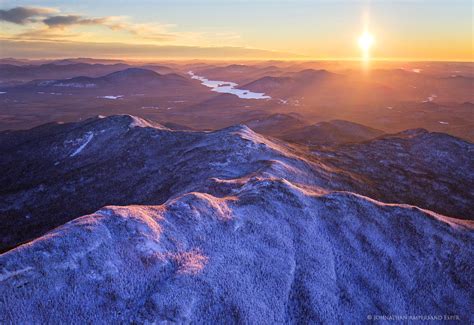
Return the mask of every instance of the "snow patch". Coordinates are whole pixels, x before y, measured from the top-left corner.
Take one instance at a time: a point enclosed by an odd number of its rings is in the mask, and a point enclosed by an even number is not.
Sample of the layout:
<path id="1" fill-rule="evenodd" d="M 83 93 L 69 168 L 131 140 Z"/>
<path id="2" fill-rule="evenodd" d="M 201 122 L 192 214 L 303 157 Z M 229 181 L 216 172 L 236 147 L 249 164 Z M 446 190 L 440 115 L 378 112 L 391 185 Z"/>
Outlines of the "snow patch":
<path id="1" fill-rule="evenodd" d="M 96 88 L 97 86 L 96 84 L 92 83 L 59 83 L 52 85 L 55 87 L 62 87 L 79 88 Z"/>
<path id="2" fill-rule="evenodd" d="M 130 128 L 141 127 L 154 127 L 154 125 L 147 121 L 143 119 L 139 118 L 135 116 L 130 116 L 130 117 L 132 120 L 129 125 Z"/>
<path id="3" fill-rule="evenodd" d="M 48 80 L 40 82 L 39 81 L 38 86 L 48 86 L 55 83 L 57 81 L 55 80 Z"/>
<path id="4" fill-rule="evenodd" d="M 99 96 L 96 98 L 98 98 L 113 100 L 121 99 L 125 96 L 121 95 L 108 95 L 104 96 Z"/>
<path id="5" fill-rule="evenodd" d="M 88 144 L 92 139 L 94 135 L 92 132 L 87 132 L 86 137 L 86 141 L 69 156 L 72 157 L 73 157 L 79 154 Z"/>

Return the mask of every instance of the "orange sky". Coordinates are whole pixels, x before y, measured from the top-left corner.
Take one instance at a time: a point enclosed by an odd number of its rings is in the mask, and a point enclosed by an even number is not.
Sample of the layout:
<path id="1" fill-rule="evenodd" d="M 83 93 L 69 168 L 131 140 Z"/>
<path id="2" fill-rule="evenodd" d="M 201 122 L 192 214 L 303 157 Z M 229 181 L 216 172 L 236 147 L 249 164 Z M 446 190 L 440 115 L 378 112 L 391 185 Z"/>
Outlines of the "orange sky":
<path id="1" fill-rule="evenodd" d="M 152 1 L 139 0 L 134 2 L 105 0 L 98 1 L 86 0 L 78 2 L 64 1 L 41 1 L 3 0 L 0 6 L 0 56 L 45 58 L 79 56 L 149 58 L 275 58 L 298 59 L 357 59 L 362 55 L 356 41 L 366 27 L 374 37 L 376 42 L 371 50 L 371 58 L 405 60 L 442 60 L 473 61 L 473 45 L 472 6 L 471 1 L 460 0 L 442 1 L 359 1 L 297 0 L 215 1 L 211 0 L 195 1 L 174 0 Z"/>

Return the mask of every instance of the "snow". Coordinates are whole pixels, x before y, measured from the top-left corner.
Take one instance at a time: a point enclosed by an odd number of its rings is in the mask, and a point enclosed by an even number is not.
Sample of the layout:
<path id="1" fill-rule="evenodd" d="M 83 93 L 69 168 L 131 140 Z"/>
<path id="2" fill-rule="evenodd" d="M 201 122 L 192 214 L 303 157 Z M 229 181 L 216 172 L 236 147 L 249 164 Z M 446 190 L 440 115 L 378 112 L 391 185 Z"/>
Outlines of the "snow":
<path id="1" fill-rule="evenodd" d="M 271 99 L 271 97 L 266 95 L 263 93 L 258 93 L 247 90 L 235 88 L 239 85 L 233 82 L 219 81 L 213 80 L 209 80 L 203 77 L 195 75 L 192 71 L 187 72 L 191 77 L 193 79 L 199 80 L 205 86 L 211 88 L 211 92 L 212 91 L 219 93 L 231 94 L 243 99 Z"/>
<path id="2" fill-rule="evenodd" d="M 142 118 L 130 115 L 123 115 L 126 117 L 130 120 L 129 127 L 132 128 L 140 127 L 143 128 L 166 129 L 168 129 L 163 126 L 156 123 L 154 123 Z"/>
<path id="3" fill-rule="evenodd" d="M 6 94 L 8 92 L 4 92 L 0 91 L 0 94 Z"/>
<path id="4" fill-rule="evenodd" d="M 94 135 L 92 132 L 88 132 L 86 135 L 86 139 L 84 143 L 73 152 L 70 156 L 71 157 L 73 157 L 77 155 L 82 152 L 82 151 L 89 143 L 92 139 Z"/>
<path id="5" fill-rule="evenodd" d="M 44 80 L 46 81 L 42 81 L 38 83 L 38 86 L 48 86 L 53 84 L 57 81 L 55 80 Z"/>
<path id="6" fill-rule="evenodd" d="M 99 96 L 96 98 L 98 98 L 113 100 L 121 99 L 125 96 L 121 95 L 108 95 L 104 96 Z"/>
<path id="7" fill-rule="evenodd" d="M 436 175 L 459 177 L 439 166 L 453 165 L 449 159 L 459 159 L 473 146 L 456 139 L 444 144 L 452 154 L 445 155 L 438 139 L 443 136 L 420 130 L 405 133 L 402 140 L 393 143 L 393 139 L 375 140 L 356 147 L 348 169 L 326 165 L 323 155 L 306 160 L 293 146 L 259 135 L 244 125 L 211 132 L 181 132 L 159 129 L 149 121 L 126 115 L 89 120 L 76 124 L 73 130 L 63 131 L 69 139 L 81 129 L 81 148 L 102 128 L 108 131 L 95 139 L 95 154 L 55 168 L 57 183 L 52 178 L 37 198 L 42 206 L 58 206 L 72 218 L 56 227 L 61 220 L 56 213 L 44 213 L 47 219 L 55 219 L 56 225 L 50 232 L 0 255 L 0 322 L 8 324 L 38 323 L 135 323 L 139 324 L 182 323 L 268 324 L 361 323 L 371 314 L 417 315 L 422 314 L 458 315 L 465 324 L 470 320 L 471 285 L 474 235 L 472 222 L 447 217 L 407 204 L 388 204 L 354 192 L 357 186 L 375 188 L 375 179 L 356 173 L 358 160 L 369 168 L 368 156 L 375 167 L 390 159 L 394 165 L 387 168 L 408 176 L 411 168 L 419 172 L 424 158 L 430 175 L 429 184 L 421 191 L 411 183 L 404 183 L 401 190 L 397 181 L 387 182 L 387 193 L 420 192 L 430 199 L 445 200 L 440 196 L 431 196 L 429 190 L 437 184 Z M 41 150 L 32 160 L 40 160 L 46 148 L 51 148 L 50 135 L 33 144 Z M 74 204 L 63 204 L 71 194 L 59 191 L 57 185 L 74 184 Z M 394 154 L 409 152 L 412 164 L 395 162 Z M 91 214 L 74 214 L 74 207 L 88 202 Z M 467 165 L 456 163 L 457 171 L 468 178 Z M 30 196 L 23 205 L 33 210 L 35 197 Z M 451 209 L 456 203 L 449 192 L 445 192 Z M 368 147 L 384 145 L 383 149 L 361 150 Z M 342 151 L 331 151 L 334 162 Z M 19 197 L 13 196 L 13 202 L 20 206 Z M 382 169 L 375 172 L 387 179 Z M 28 170 L 36 166 L 28 161 Z M 36 211 L 30 219 L 37 221 Z M 128 129 L 131 125 L 145 128 Z"/>
<path id="8" fill-rule="evenodd" d="M 458 283 L 469 283 L 472 251 L 462 248 L 473 241 L 472 229 L 463 224 L 410 206 L 386 204 L 347 192 L 319 193 L 309 191 L 282 179 L 268 178 L 252 178 L 236 189 L 233 196 L 218 197 L 203 193 L 187 193 L 159 206 L 110 206 L 61 226 L 40 239 L 0 256 L 2 267 L 0 293 L 2 300 L 1 311 L 7 323 L 45 323 L 53 309 L 55 319 L 63 323 L 235 323 L 266 324 L 335 322 L 344 323 L 365 320 L 368 314 L 381 313 L 406 315 L 415 314 L 456 314 L 463 320 L 469 320 L 470 287 Z M 436 303 L 449 297 L 449 304 Z M 43 307 L 42 301 L 48 302 L 47 308 Z"/>
<path id="9" fill-rule="evenodd" d="M 423 69 L 414 68 L 416 69 L 412 69 L 412 72 L 416 73 L 420 73 L 422 70 Z"/>
<path id="10" fill-rule="evenodd" d="M 443 121 L 439 121 L 440 124 L 448 125 L 450 123 Z"/>
<path id="11" fill-rule="evenodd" d="M 97 86 L 96 84 L 92 83 L 82 83 L 66 82 L 62 82 L 60 83 L 56 83 L 55 82 L 54 87 L 62 87 L 79 88 L 96 88 Z"/>

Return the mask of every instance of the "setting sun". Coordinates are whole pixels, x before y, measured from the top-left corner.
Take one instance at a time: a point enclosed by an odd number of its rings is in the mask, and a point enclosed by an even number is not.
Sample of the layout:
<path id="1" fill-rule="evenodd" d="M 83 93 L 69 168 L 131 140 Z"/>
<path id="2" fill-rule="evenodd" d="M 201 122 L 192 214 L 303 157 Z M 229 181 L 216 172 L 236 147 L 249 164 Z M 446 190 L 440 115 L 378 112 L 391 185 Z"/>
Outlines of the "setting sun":
<path id="1" fill-rule="evenodd" d="M 366 60 L 369 56 L 370 48 L 373 46 L 374 42 L 374 36 L 367 32 L 365 32 L 359 37 L 358 42 L 359 46 L 362 50 L 363 52 L 363 56 Z"/>

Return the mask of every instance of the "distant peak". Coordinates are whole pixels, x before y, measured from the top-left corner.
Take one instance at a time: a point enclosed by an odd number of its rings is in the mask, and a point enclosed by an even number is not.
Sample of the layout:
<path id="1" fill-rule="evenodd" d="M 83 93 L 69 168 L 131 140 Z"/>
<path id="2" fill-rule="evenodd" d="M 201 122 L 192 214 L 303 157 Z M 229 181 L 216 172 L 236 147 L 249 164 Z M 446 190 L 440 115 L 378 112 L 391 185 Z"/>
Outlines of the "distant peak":
<path id="1" fill-rule="evenodd" d="M 131 76 L 129 77 L 144 76 L 148 76 L 152 77 L 161 75 L 159 74 L 154 71 L 146 69 L 140 68 L 127 68 L 127 69 L 111 73 L 111 74 L 107 75 L 107 77 L 125 77 Z"/>
<path id="2" fill-rule="evenodd" d="M 297 73 L 297 74 L 304 75 L 317 75 L 330 74 L 330 72 L 324 69 L 314 70 L 316 69 L 305 69 L 298 72 Z"/>
<path id="3" fill-rule="evenodd" d="M 417 136 L 425 134 L 430 133 L 428 130 L 421 128 L 414 128 L 416 129 L 411 129 L 405 130 L 397 134 L 406 136 L 411 137 Z"/>

